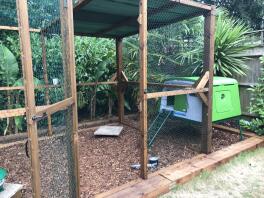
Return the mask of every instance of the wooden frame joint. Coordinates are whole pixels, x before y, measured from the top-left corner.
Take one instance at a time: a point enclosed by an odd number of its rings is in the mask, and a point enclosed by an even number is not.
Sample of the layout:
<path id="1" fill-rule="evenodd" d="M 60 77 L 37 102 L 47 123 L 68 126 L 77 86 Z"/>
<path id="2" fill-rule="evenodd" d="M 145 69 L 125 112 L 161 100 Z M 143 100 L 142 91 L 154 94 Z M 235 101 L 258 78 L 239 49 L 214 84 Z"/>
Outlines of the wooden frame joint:
<path id="1" fill-rule="evenodd" d="M 208 101 L 207 96 L 203 93 L 197 93 L 197 96 L 201 98 L 202 102 L 208 107 Z"/>
<path id="2" fill-rule="evenodd" d="M 209 71 L 205 72 L 205 74 L 195 83 L 194 87 L 197 89 L 201 89 L 205 87 L 209 80 Z"/>
<path id="3" fill-rule="evenodd" d="M 125 71 L 121 71 L 121 78 L 124 82 L 128 82 L 128 79 L 125 73 L 123 72 Z"/>
<path id="4" fill-rule="evenodd" d="M 139 25 L 142 25 L 142 14 L 139 14 L 137 21 Z"/>

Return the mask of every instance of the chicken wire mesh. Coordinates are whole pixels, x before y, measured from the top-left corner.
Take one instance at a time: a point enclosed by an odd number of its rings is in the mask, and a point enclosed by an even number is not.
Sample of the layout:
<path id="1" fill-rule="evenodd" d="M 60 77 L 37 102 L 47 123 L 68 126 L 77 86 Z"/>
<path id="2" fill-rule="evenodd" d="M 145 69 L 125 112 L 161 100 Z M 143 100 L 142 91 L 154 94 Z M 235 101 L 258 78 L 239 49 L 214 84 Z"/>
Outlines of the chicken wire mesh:
<path id="1" fill-rule="evenodd" d="M 40 137 L 39 140 L 40 162 L 41 191 L 41 197 L 74 197 L 76 193 L 76 185 L 74 175 L 74 171 L 75 169 L 74 164 L 74 160 L 72 152 L 72 113 L 71 109 L 67 109 L 57 113 L 65 114 L 64 125 L 54 128 L 57 130 L 57 134 L 50 137 Z M 40 123 L 46 120 L 43 120 L 37 124 L 43 128 Z M 38 129 L 38 133 L 40 133 L 41 129 Z"/>
<path id="2" fill-rule="evenodd" d="M 148 10 L 149 14 L 148 19 L 148 69 L 147 67 L 148 75 L 148 92 L 155 92 L 164 90 L 161 84 L 166 84 L 167 81 L 175 80 L 180 77 L 201 76 L 201 68 L 203 60 L 203 45 L 204 37 L 203 39 L 204 31 L 203 33 L 204 18 L 201 16 L 178 22 L 177 23 L 178 16 L 182 13 L 184 17 L 184 11 L 189 14 L 189 10 L 180 10 L 181 13 L 178 13 L 179 10 L 174 10 L 175 6 L 174 4 L 170 4 L 166 7 L 166 12 L 162 12 L 157 16 L 151 15 L 151 9 Z"/>
<path id="3" fill-rule="evenodd" d="M 148 0 L 148 43 L 147 88 L 147 93 L 164 92 L 176 90 L 192 89 L 195 81 L 202 75 L 204 36 L 204 24 L 203 11 L 192 7 L 186 7 L 176 2 L 170 1 L 160 1 Z M 196 131 L 198 134 L 201 129 L 202 113 L 202 103 L 198 96 L 193 94 L 187 94 L 189 95 L 166 96 L 148 100 L 148 143 L 149 149 L 154 144 L 156 139 L 163 133 L 170 131 L 177 133 L 185 133 L 187 139 L 192 137 L 187 131 Z M 198 115 L 192 116 L 193 112 L 192 108 L 197 108 Z"/>
<path id="4" fill-rule="evenodd" d="M 13 26 L 17 27 L 18 24 L 17 19 L 16 1 L 14 0 L 1 0 L 0 3 L 0 25 L 3 26 Z"/>

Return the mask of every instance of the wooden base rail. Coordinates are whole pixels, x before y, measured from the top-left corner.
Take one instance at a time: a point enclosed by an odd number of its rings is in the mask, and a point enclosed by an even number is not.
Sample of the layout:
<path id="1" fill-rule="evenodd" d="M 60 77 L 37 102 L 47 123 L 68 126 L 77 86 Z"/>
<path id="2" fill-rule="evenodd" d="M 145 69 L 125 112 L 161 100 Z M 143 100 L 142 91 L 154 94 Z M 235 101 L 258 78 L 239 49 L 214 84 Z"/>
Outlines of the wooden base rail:
<path id="1" fill-rule="evenodd" d="M 181 95 L 190 94 L 201 93 L 208 92 L 208 88 L 204 88 L 200 89 L 192 88 L 193 89 L 189 88 L 191 89 L 186 89 L 171 91 L 160 92 L 150 93 L 145 94 L 146 99 L 161 98 L 159 97 L 172 96 Z"/>
<path id="2" fill-rule="evenodd" d="M 137 127 L 133 125 L 126 121 L 124 121 L 120 123 L 122 124 L 129 127 L 139 131 L 140 130 L 139 127 Z"/>

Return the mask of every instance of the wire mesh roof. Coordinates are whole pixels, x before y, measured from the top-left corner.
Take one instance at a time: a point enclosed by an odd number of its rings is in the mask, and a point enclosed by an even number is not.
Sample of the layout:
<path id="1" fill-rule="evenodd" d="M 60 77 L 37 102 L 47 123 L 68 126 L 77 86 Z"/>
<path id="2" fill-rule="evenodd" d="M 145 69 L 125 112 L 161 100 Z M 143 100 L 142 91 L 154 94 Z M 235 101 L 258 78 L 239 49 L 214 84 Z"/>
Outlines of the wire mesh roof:
<path id="1" fill-rule="evenodd" d="M 113 38 L 130 36 L 138 33 L 139 30 L 137 21 L 139 13 L 139 1 L 135 0 L 80 0 L 75 2 L 74 14 L 75 34 L 102 37 L 108 37 Z M 180 21 L 202 15 L 209 10 L 211 10 L 210 6 L 205 4 L 199 3 L 189 0 L 148 0 L 148 29 L 153 29 L 168 25 Z"/>

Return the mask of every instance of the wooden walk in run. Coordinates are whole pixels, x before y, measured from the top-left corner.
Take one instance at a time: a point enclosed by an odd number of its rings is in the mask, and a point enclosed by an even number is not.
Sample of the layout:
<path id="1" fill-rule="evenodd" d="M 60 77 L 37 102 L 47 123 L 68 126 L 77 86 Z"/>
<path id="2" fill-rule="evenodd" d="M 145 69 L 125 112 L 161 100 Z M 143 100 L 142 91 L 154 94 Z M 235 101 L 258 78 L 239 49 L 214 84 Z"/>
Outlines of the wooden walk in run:
<path id="1" fill-rule="evenodd" d="M 182 184 L 187 182 L 199 174 L 203 171 L 211 171 L 217 167 L 227 162 L 242 152 L 256 149 L 256 148 L 264 146 L 264 139 L 257 137 L 251 137 L 246 140 L 230 146 L 226 148 L 207 155 L 205 154 L 201 154 L 191 159 L 181 162 L 160 170 L 154 173 L 149 175 L 149 179 L 145 180 L 139 179 L 113 189 L 104 193 L 99 194 L 95 197 L 100 198 L 119 198 L 124 197 L 128 198 L 155 197 L 167 193 L 177 184 Z"/>

